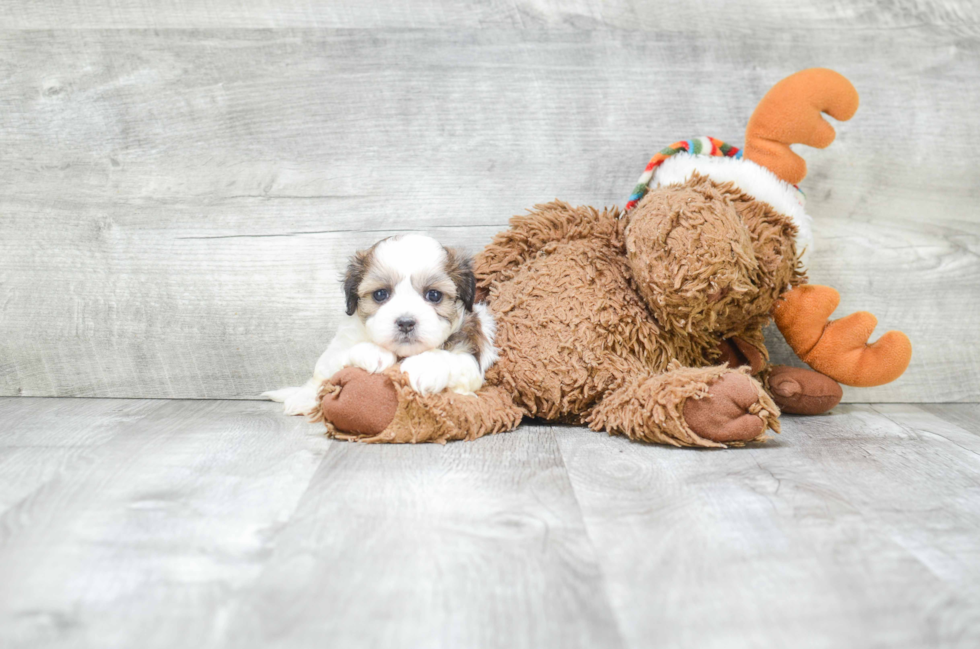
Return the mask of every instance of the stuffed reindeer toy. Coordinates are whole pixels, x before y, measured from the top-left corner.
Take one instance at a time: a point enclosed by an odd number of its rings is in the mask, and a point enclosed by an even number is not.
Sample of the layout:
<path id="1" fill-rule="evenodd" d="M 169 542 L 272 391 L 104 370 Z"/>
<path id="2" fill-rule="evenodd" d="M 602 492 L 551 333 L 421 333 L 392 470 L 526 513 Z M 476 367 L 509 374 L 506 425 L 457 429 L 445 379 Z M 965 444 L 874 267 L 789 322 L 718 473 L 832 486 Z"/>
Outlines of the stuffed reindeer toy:
<path id="1" fill-rule="evenodd" d="M 849 81 L 829 69 L 807 69 L 782 80 L 765 95 L 749 121 L 743 151 L 710 137 L 678 142 L 652 158 L 624 210 L 575 207 L 559 201 L 536 206 L 528 214 L 516 217 L 476 258 L 477 289 L 496 320 L 497 361 L 487 372 L 485 385 L 472 396 L 449 391 L 426 395 L 416 392 L 397 365 L 377 374 L 345 367 L 322 386 L 317 414 L 334 437 L 371 442 L 446 442 L 513 430 L 526 417 L 585 426 L 639 441 L 712 448 L 765 440 L 767 430 L 779 432 L 779 413 L 820 414 L 835 406 L 841 397 L 840 383 L 855 386 L 876 386 L 899 378 L 909 363 L 912 348 L 906 335 L 891 330 L 869 345 L 876 318 L 863 312 L 829 322 L 840 296 L 832 288 L 807 284 L 805 262 L 811 246 L 811 221 L 797 185 L 806 176 L 806 163 L 788 147 L 791 143 L 826 148 L 836 135 L 821 113 L 846 121 L 856 113 L 859 96 Z M 773 318 L 792 350 L 813 370 L 771 365 L 762 330 Z"/>

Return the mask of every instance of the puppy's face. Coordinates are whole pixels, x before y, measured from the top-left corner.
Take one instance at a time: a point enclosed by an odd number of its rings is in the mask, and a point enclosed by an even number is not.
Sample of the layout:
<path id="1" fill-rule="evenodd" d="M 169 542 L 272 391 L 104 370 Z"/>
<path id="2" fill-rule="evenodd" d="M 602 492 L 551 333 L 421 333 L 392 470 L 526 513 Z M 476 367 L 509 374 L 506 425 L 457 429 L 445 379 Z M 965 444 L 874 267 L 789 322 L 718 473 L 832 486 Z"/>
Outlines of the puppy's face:
<path id="1" fill-rule="evenodd" d="M 359 252 L 351 259 L 344 282 L 348 316 L 356 314 L 363 323 L 373 342 L 402 358 L 440 347 L 461 326 L 464 314 L 472 309 L 475 292 L 475 278 L 469 258 L 451 249 L 447 249 L 430 237 L 421 235 L 406 235 L 383 240 L 367 250 Z"/>

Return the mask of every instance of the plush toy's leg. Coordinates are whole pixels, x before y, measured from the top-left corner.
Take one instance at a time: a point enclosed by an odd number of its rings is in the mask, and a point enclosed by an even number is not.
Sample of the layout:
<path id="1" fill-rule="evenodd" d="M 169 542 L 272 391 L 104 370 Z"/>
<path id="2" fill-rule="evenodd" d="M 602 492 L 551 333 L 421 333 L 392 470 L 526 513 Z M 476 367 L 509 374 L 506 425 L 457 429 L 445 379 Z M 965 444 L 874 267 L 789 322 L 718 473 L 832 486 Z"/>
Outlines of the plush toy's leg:
<path id="1" fill-rule="evenodd" d="M 759 382 L 749 376 L 747 369 L 733 370 L 723 366 L 706 368 L 683 368 L 676 364 L 660 375 L 636 374 L 605 396 L 585 419 L 591 428 L 624 435 L 631 439 L 682 446 L 723 447 L 727 444 L 737 445 L 751 441 L 764 441 L 767 428 L 779 433 L 778 408 Z"/>
<path id="2" fill-rule="evenodd" d="M 765 383 L 774 400 L 783 412 L 792 414 L 815 415 L 826 413 L 839 403 L 843 395 L 840 385 L 833 379 L 813 370 L 803 368 L 784 366 L 773 366 L 768 373 Z"/>
<path id="3" fill-rule="evenodd" d="M 373 443 L 397 443 L 444 442 L 452 440 L 475 439 L 485 435 L 513 430 L 520 424 L 524 412 L 514 404 L 507 391 L 495 386 L 484 387 L 475 395 L 461 395 L 446 391 L 433 395 L 424 396 L 417 393 L 408 385 L 407 377 L 394 367 L 381 374 L 370 374 L 359 369 L 347 368 L 336 375 L 321 388 L 321 410 L 314 416 L 313 421 L 324 421 L 329 435 L 337 438 Z"/>

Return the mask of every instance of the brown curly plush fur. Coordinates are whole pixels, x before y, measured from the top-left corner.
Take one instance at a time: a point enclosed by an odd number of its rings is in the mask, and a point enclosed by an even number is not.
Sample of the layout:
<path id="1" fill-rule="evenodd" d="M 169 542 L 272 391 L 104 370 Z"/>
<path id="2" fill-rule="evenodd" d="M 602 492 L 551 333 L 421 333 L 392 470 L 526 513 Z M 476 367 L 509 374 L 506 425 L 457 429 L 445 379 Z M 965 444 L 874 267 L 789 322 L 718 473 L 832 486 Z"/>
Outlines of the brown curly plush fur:
<path id="1" fill-rule="evenodd" d="M 696 174 L 687 184 L 650 192 L 631 215 L 626 234 L 626 248 L 634 278 L 641 294 L 659 322 L 669 329 L 684 332 L 700 350 L 715 346 L 718 340 L 761 329 L 769 319 L 769 312 L 776 299 L 789 286 L 803 279 L 796 266 L 793 239 L 797 229 L 787 218 L 774 212 L 768 205 L 741 193 L 730 184 L 720 185 Z"/>
<path id="2" fill-rule="evenodd" d="M 497 235 L 476 260 L 478 291 L 486 296 L 497 322 L 496 344 L 501 357 L 486 375 L 486 387 L 475 397 L 444 393 L 425 397 L 410 390 L 396 367 L 387 372 L 398 395 L 398 407 L 392 423 L 376 434 L 358 436 L 328 428 L 337 437 L 374 442 L 415 442 L 469 439 L 515 428 L 523 415 L 585 425 L 638 440 L 684 446 L 724 446 L 703 423 L 699 433 L 691 422 L 712 420 L 684 408 L 691 399 L 723 404 L 752 429 L 754 438 L 733 440 L 735 444 L 764 439 L 767 428 L 778 432 L 778 408 L 748 367 L 733 370 L 722 358 L 748 358 L 763 379 L 769 366 L 761 332 L 780 293 L 806 280 L 798 266 L 792 221 L 732 187 L 695 175 L 687 183 L 655 189 L 625 218 L 616 208 L 601 211 L 554 201 L 511 220 L 511 228 Z M 739 392 L 738 400 L 716 392 L 721 385 Z"/>

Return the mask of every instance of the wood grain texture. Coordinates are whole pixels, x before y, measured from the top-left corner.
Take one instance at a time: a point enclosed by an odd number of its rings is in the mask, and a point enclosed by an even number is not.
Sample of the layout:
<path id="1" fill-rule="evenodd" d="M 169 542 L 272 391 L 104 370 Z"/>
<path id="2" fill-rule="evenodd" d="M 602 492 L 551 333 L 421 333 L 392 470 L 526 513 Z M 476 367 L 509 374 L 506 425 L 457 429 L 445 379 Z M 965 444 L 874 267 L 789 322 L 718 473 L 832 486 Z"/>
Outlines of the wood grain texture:
<path id="1" fill-rule="evenodd" d="M 7 505 L 0 516 L 0 644 L 6 647 L 77 646 L 124 647 L 202 646 L 220 627 L 222 615 L 238 590 L 256 578 L 282 525 L 287 522 L 330 443 L 302 420 L 286 418 L 261 402 L 73 400 L 0 399 L 0 448 L 5 455 L 20 449 L 20 457 L 0 464 L 0 500 Z M 20 480 L 31 467 L 44 476 L 26 487 Z M 38 434 L 37 426 L 49 428 L 46 435 Z"/>
<path id="2" fill-rule="evenodd" d="M 878 315 L 880 329 L 903 328 L 916 346 L 911 368 L 899 382 L 879 388 L 846 391 L 849 401 L 977 401 L 980 395 L 980 191 L 974 142 L 980 138 L 980 46 L 970 3 L 811 3 L 789 9 L 772 2 L 753 14 L 745 3 L 690 3 L 673 8 L 641 3 L 484 3 L 464 12 L 457 3 L 413 4 L 386 14 L 371 4 L 178 3 L 168 12 L 131 2 L 4 4 L 5 26 L 33 29 L 0 31 L 0 359 L 0 395 L 241 398 L 304 380 L 335 327 L 342 306 L 336 278 L 351 251 L 392 232 L 426 229 L 448 243 L 478 250 L 512 215 L 552 198 L 597 205 L 621 204 L 652 151 L 681 137 L 706 133 L 740 144 L 750 110 L 773 82 L 797 69 L 818 64 L 842 70 L 862 92 L 862 108 L 828 150 L 805 153 L 811 172 L 804 185 L 817 227 L 811 279 L 842 291 L 841 313 L 865 309 Z M 778 335 L 771 339 L 777 361 L 793 361 Z M 705 17 L 735 18 L 733 31 Z M 410 10 L 417 19 L 394 25 L 401 13 Z"/>
<path id="3" fill-rule="evenodd" d="M 555 432 L 592 541 L 604 550 L 599 559 L 627 645 L 681 647 L 975 646 L 980 640 L 980 545 L 976 531 L 980 528 L 980 438 L 915 407 L 849 405 L 820 418 L 784 417 L 782 435 L 767 444 L 739 451 L 705 452 L 646 447 L 573 429 Z"/>
<path id="4" fill-rule="evenodd" d="M 785 417 L 782 436 L 751 448 L 708 451 L 642 445 L 577 428 L 524 426 L 517 432 L 443 446 L 368 446 L 326 440 L 321 427 L 283 416 L 268 402 L 1 398 L 0 414 L 0 647 L 324 647 L 698 647 L 976 647 L 980 635 L 980 437 L 968 405 L 844 405 L 826 417 Z"/>
<path id="5" fill-rule="evenodd" d="M 0 644 L 6 647 L 72 646 L 127 647 L 213 646 L 218 647 L 322 646 L 567 647 L 622 646 L 589 540 L 551 429 L 530 427 L 476 444 L 405 446 L 364 446 L 326 440 L 322 427 L 280 415 L 274 403 L 224 401 L 127 401 L 0 399 L 0 448 L 4 452 L 32 440 L 36 455 L 0 464 L 0 502 L 17 501 L 0 514 Z M 93 447 L 92 418 L 101 416 L 104 427 L 102 446 L 69 464 L 61 460 L 65 446 Z M 50 474 L 46 482 L 29 491 L 13 482 L 28 466 Z M 50 426 L 58 444 L 46 448 L 35 433 L 38 425 Z"/>
<path id="6" fill-rule="evenodd" d="M 920 409 L 938 416 L 942 419 L 976 435 L 980 436 L 980 403 L 967 403 L 965 404 L 919 404 Z"/>
<path id="7" fill-rule="evenodd" d="M 150 0 L 117 0 L 88 3 L 81 0 L 51 0 L 41 3 L 28 0 L 7 0 L 0 9 L 4 27 L 21 29 L 84 28 L 270 28 L 280 27 L 335 28 L 492 28 L 598 30 L 625 29 L 659 32 L 690 32 L 693 26 L 722 28 L 734 33 L 783 30 L 787 25 L 804 24 L 812 29 L 861 30 L 869 27 L 899 29 L 924 27 L 976 35 L 980 12 L 970 0 L 865 0 L 835 1 L 805 0 L 789 3 L 742 0 L 701 0 L 683 3 L 640 2 L 628 0 L 481 0 L 473 3 L 448 0 L 408 0 L 401 2 L 360 2 L 356 0 L 335 0 L 328 3 L 303 0 L 211 0 L 207 2 L 176 0 L 167 3 L 165 10 Z"/>
<path id="8" fill-rule="evenodd" d="M 321 646 L 325 638 L 338 647 L 622 647 L 616 620 L 609 607 L 594 548 L 584 530 L 580 512 L 550 427 L 526 426 L 515 432 L 487 438 L 479 444 L 452 444 L 445 446 L 340 445 L 322 464 L 261 577 L 230 615 L 227 646 Z"/>
<path id="9" fill-rule="evenodd" d="M 134 402 L 110 400 L 81 400 L 61 399 L 43 403 L 28 399 L 0 399 L 0 417 L 3 433 L 0 437 L 0 518 L 9 510 L 15 509 L 48 483 L 74 468 L 91 463 L 94 454 L 142 414 L 154 410 L 159 404 L 155 402 Z"/>

